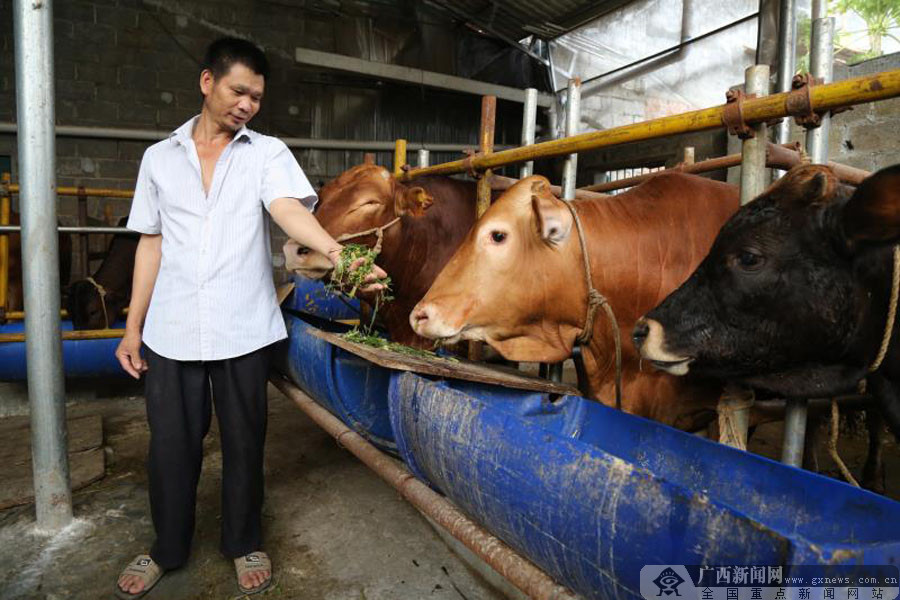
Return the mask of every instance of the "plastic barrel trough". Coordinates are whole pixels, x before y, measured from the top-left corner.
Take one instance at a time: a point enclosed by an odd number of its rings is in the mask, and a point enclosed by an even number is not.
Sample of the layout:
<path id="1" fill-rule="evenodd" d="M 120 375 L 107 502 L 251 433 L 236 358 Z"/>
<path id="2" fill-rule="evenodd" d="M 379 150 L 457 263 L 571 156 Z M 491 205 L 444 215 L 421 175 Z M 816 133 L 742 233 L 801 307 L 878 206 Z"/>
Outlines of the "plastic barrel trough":
<path id="1" fill-rule="evenodd" d="M 115 350 L 120 341 L 119 337 L 110 339 L 64 340 L 62 344 L 63 370 L 66 377 L 77 378 L 123 376 L 127 376 L 115 356 Z M 0 381 L 23 381 L 27 378 L 25 342 L 0 342 Z M 0 325 L 0 333 L 24 333 L 24 323 L 20 321 Z M 73 331 L 72 321 L 63 319 L 60 326 L 63 331 Z M 124 320 L 114 323 L 113 328 L 124 328 Z"/>
<path id="2" fill-rule="evenodd" d="M 409 373 L 394 373 L 390 390 L 390 411 L 399 453 L 416 475 L 447 495 L 464 511 L 562 583 L 587 598 L 640 598 L 639 570 L 644 564 L 710 565 L 897 564 L 900 553 L 900 504 L 841 482 L 740 451 L 577 397 L 565 396 L 555 400 L 546 394 L 511 390 L 460 381 L 434 381 Z"/>
<path id="3" fill-rule="evenodd" d="M 280 370 L 309 395 L 355 431 L 380 448 L 395 453 L 396 447 L 390 422 L 388 406 L 388 393 L 391 372 L 310 334 L 316 327 L 311 322 L 328 331 L 343 331 L 348 327 L 325 319 L 353 319 L 358 315 L 340 299 L 324 290 L 321 283 L 297 278 L 293 296 L 282 306 L 289 338 L 277 363 Z"/>

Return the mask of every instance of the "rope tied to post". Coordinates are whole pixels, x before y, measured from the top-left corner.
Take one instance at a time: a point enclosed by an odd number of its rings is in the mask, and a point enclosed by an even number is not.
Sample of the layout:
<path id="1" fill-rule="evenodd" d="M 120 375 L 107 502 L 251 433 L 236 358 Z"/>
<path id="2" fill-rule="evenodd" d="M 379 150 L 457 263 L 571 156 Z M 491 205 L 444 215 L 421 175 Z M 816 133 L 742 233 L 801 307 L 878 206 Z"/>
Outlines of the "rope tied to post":
<path id="1" fill-rule="evenodd" d="M 90 275 L 86 280 L 94 286 L 97 291 L 100 298 L 102 308 L 104 316 L 104 329 L 109 328 L 110 323 L 109 320 L 106 302 L 107 290 L 100 284 Z"/>
<path id="2" fill-rule="evenodd" d="M 561 199 L 572 215 L 576 228 L 582 253 L 585 280 L 588 290 L 587 306 L 585 322 L 581 332 L 576 339 L 576 343 L 581 346 L 586 346 L 592 338 L 594 321 L 598 308 L 602 307 L 606 313 L 612 329 L 615 346 L 615 365 L 616 369 L 615 382 L 615 407 L 621 411 L 621 386 L 622 364 L 621 338 L 617 320 L 607 298 L 593 286 L 592 274 L 586 239 L 580 219 L 574 205 L 570 200 Z"/>

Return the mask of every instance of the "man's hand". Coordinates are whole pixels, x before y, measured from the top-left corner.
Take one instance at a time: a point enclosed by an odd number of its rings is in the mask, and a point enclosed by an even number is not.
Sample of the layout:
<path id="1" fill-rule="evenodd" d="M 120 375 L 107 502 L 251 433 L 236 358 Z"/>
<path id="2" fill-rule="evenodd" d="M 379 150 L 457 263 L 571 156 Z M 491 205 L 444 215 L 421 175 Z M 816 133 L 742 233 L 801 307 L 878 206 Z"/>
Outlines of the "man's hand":
<path id="1" fill-rule="evenodd" d="M 141 374 L 148 370 L 147 364 L 142 358 L 140 354 L 141 342 L 141 334 L 136 332 L 126 331 L 125 335 L 120 342 L 116 350 L 115 354 L 121 365 L 124 370 L 135 379 L 140 379 Z"/>
<path id="2" fill-rule="evenodd" d="M 364 278 L 364 282 L 374 282 L 388 277 L 388 274 L 380 267 L 376 264 L 372 264 L 372 272 Z M 340 260 L 340 256 L 342 249 L 341 245 L 327 251 L 327 257 L 331 260 L 332 264 L 336 266 Z M 363 292 L 377 292 L 385 289 L 385 285 L 381 283 L 372 283 L 359 289 Z M 366 258 L 359 258 L 350 265 L 349 270 L 353 271 L 366 262 Z"/>

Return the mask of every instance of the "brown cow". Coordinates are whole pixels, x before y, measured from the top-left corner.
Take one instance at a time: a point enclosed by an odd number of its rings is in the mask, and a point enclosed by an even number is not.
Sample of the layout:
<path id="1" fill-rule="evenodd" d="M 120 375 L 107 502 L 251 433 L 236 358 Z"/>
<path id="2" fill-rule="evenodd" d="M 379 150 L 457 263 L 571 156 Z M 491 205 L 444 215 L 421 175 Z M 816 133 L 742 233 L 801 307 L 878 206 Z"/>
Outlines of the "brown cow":
<path id="1" fill-rule="evenodd" d="M 410 316 L 411 327 L 422 336 L 452 342 L 461 339 L 484 340 L 509 360 L 555 362 L 570 357 L 577 336 L 585 325 L 588 289 L 584 273 L 582 248 L 568 207 L 549 193 L 548 180 L 536 175 L 519 182 L 500 197 L 476 225 Z M 623 410 L 687 430 L 697 430 L 712 419 L 721 387 L 644 369 L 629 339 L 635 322 L 688 277 L 706 254 L 722 224 L 738 209 L 738 190 L 733 186 L 687 174 L 666 172 L 622 194 L 599 200 L 578 201 L 574 203 L 586 234 L 594 287 L 607 297 L 618 320 L 623 352 Z M 586 379 L 586 394 L 607 404 L 614 404 L 614 341 L 609 321 L 601 309 L 594 318 L 592 339 L 583 350 Z"/>
<path id="2" fill-rule="evenodd" d="M 392 339 L 398 342 L 419 347 L 430 347 L 433 343 L 416 335 L 409 326 L 409 314 L 413 307 L 423 296 L 464 238 L 475 220 L 476 184 L 439 176 L 420 177 L 411 185 L 400 183 L 383 167 L 367 164 L 354 167 L 327 184 L 319 192 L 320 200 L 314 216 L 334 238 L 386 225 L 399 216 L 399 221 L 385 229 L 382 250 L 376 262 L 391 276 L 393 301 L 386 304 L 379 313 Z M 285 247 L 287 268 L 307 277 L 317 279 L 325 277 L 333 268 L 328 258 L 289 242 Z M 368 235 L 345 242 L 374 245 L 376 236 Z"/>
<path id="3" fill-rule="evenodd" d="M 19 232 L 9 234 L 9 265 L 7 305 L 6 309 L 10 311 L 20 311 L 24 309 L 21 243 L 21 238 Z M 59 234 L 58 239 L 60 285 L 62 289 L 68 282 L 71 275 L 72 245 L 70 234 Z M 20 215 L 13 211 L 10 216 L 10 224 L 15 225 L 20 224 Z"/>

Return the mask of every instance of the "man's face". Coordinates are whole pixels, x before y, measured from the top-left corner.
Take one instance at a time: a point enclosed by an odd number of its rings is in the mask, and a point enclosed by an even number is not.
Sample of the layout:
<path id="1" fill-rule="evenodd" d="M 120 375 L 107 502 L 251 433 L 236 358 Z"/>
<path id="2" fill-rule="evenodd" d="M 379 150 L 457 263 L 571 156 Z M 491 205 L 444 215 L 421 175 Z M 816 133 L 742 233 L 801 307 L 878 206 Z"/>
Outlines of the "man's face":
<path id="1" fill-rule="evenodd" d="M 234 63 L 227 73 L 216 79 L 209 70 L 201 72 L 200 85 L 204 98 L 204 107 L 218 124 L 224 129 L 236 131 L 252 119 L 259 110 L 265 86 L 265 78 L 241 63 Z"/>

